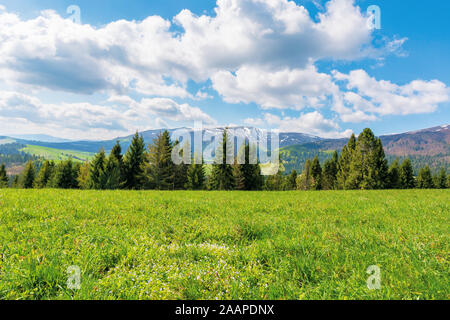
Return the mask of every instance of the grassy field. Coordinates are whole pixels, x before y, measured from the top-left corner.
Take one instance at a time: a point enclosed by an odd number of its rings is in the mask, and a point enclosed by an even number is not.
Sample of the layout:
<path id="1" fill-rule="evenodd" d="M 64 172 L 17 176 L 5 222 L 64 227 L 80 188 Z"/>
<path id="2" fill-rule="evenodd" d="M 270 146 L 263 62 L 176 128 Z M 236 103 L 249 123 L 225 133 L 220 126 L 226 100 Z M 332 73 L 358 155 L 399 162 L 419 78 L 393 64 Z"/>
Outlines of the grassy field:
<path id="1" fill-rule="evenodd" d="M 40 156 L 46 159 L 51 160 L 66 160 L 71 158 L 75 161 L 86 161 L 91 159 L 94 155 L 93 153 L 77 151 L 56 149 L 47 147 L 31 145 L 27 145 L 26 147 L 20 150 L 31 155 Z"/>
<path id="2" fill-rule="evenodd" d="M 450 191 L 433 190 L 353 192 L 164 192 L 29 190 L 0 190 L 0 299 L 449 299 L 449 245 Z M 367 289 L 367 267 L 377 264 L 381 270 L 381 290 Z M 67 289 L 67 268 L 73 264 L 81 268 L 81 289 Z"/>

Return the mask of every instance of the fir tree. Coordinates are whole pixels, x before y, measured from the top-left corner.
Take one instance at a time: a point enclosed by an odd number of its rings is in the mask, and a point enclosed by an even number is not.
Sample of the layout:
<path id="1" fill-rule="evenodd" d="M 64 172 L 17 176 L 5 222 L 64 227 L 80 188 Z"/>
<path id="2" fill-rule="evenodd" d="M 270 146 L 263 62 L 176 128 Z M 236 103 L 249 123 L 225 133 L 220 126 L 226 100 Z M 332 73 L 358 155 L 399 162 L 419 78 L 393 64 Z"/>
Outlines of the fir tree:
<path id="1" fill-rule="evenodd" d="M 389 169 L 388 176 L 388 187 L 392 189 L 401 189 L 402 186 L 400 172 L 400 166 L 398 158 L 397 158 L 391 165 Z"/>
<path id="2" fill-rule="evenodd" d="M 235 160 L 234 171 L 235 181 L 235 185 L 237 190 L 261 190 L 263 186 L 264 181 L 261 175 L 261 171 L 259 163 L 254 164 L 250 164 L 250 146 L 246 143 L 240 150 L 243 154 L 242 160 L 245 162 L 242 164 L 237 163 L 237 160 Z"/>
<path id="3" fill-rule="evenodd" d="M 0 188 L 7 188 L 9 184 L 9 180 L 7 174 L 6 169 L 4 164 L 3 163 L 0 167 Z"/>
<path id="4" fill-rule="evenodd" d="M 106 188 L 107 176 L 105 173 L 106 161 L 106 156 L 103 147 L 95 156 L 90 166 L 89 183 L 89 189 L 101 190 Z"/>
<path id="5" fill-rule="evenodd" d="M 168 131 L 165 131 L 160 134 L 157 137 L 149 147 L 145 163 L 143 167 L 143 173 L 144 188 L 149 189 L 166 190 L 170 190 L 174 189 L 174 165 L 171 156 L 173 146 L 170 140 L 170 135 Z"/>
<path id="6" fill-rule="evenodd" d="M 85 190 L 90 188 L 90 163 L 87 161 L 83 163 L 83 164 L 80 168 L 80 170 L 77 179 L 79 189 L 80 188 Z"/>
<path id="7" fill-rule="evenodd" d="M 338 171 L 339 159 L 337 151 L 335 151 L 332 158 L 325 161 L 324 167 L 323 170 L 322 186 L 324 190 L 333 190 L 337 188 L 337 177 Z"/>
<path id="8" fill-rule="evenodd" d="M 437 173 L 434 183 L 435 187 L 439 189 L 446 189 L 447 187 L 447 177 L 446 170 L 443 168 L 441 168 L 438 175 Z"/>
<path id="9" fill-rule="evenodd" d="M 122 187 L 125 182 L 124 162 L 122 153 L 122 149 L 119 141 L 118 140 L 112 149 L 109 156 L 110 158 L 112 157 L 116 159 L 120 174 L 120 187 Z"/>
<path id="10" fill-rule="evenodd" d="M 233 169 L 231 165 L 227 164 L 227 155 L 231 155 L 234 154 L 234 150 L 232 150 L 232 145 L 228 137 L 227 129 L 225 129 L 223 133 L 222 140 L 221 144 L 216 152 L 216 161 L 213 165 L 212 171 L 209 183 L 209 188 L 213 190 L 233 190 L 235 186 L 235 179 L 233 173 Z"/>
<path id="11" fill-rule="evenodd" d="M 310 159 L 307 159 L 305 163 L 304 169 L 301 175 L 298 176 L 297 181 L 297 189 L 299 190 L 308 191 L 306 190 L 311 190 L 312 186 L 311 167 L 312 164 Z"/>
<path id="12" fill-rule="evenodd" d="M 143 166 L 145 159 L 145 145 L 143 137 L 136 132 L 126 153 L 124 159 L 124 175 L 125 181 L 124 186 L 128 189 L 141 189 L 142 185 Z"/>
<path id="13" fill-rule="evenodd" d="M 36 174 L 36 171 L 33 162 L 30 160 L 26 165 L 21 177 L 21 186 L 26 189 L 33 188 Z"/>
<path id="14" fill-rule="evenodd" d="M 311 189 L 314 190 L 321 190 L 322 188 L 322 170 L 318 156 L 315 156 L 311 164 L 310 170 L 311 182 Z"/>
<path id="15" fill-rule="evenodd" d="M 337 177 L 336 181 L 338 189 L 344 190 L 348 189 L 348 182 L 350 171 L 350 167 L 352 160 L 352 156 L 355 150 L 356 146 L 356 138 L 353 133 L 347 144 L 343 149 L 340 157 L 338 163 L 338 170 Z"/>
<path id="16" fill-rule="evenodd" d="M 417 187 L 421 189 L 430 189 L 434 188 L 434 186 L 431 171 L 429 167 L 427 166 L 425 167 L 420 169 L 417 179 Z"/>
<path id="17" fill-rule="evenodd" d="M 101 180 L 104 181 L 104 189 L 113 190 L 120 189 L 122 186 L 122 182 L 121 167 L 119 161 L 115 155 L 111 154 L 108 158 L 106 162 Z"/>
<path id="18" fill-rule="evenodd" d="M 190 190 L 200 190 L 204 189 L 204 187 L 206 179 L 205 169 L 202 160 L 202 163 L 198 164 L 195 163 L 195 158 L 194 158 L 191 163 L 191 164 L 188 169 L 187 174 L 187 179 L 186 188 Z"/>
<path id="19" fill-rule="evenodd" d="M 287 189 L 290 190 L 296 190 L 297 188 L 297 183 L 296 183 L 298 175 L 297 171 L 294 169 L 288 177 L 287 182 Z"/>
<path id="20" fill-rule="evenodd" d="M 47 187 L 51 178 L 53 174 L 55 165 L 53 161 L 51 162 L 47 160 L 43 163 L 43 164 L 39 172 L 35 181 L 35 187 L 38 188 L 43 188 Z"/>
<path id="21" fill-rule="evenodd" d="M 15 175 L 13 179 L 13 181 L 11 187 L 14 188 L 20 188 L 20 179 L 19 175 Z"/>
<path id="22" fill-rule="evenodd" d="M 188 180 L 187 174 L 190 166 L 188 163 L 184 163 L 184 154 L 182 149 L 180 154 L 183 160 L 183 162 L 177 165 L 173 163 L 173 189 L 176 190 L 181 190 L 186 189 L 186 187 Z M 175 141 L 173 148 L 174 148 L 180 143 L 179 141 Z M 190 145 L 187 141 L 186 144 L 186 148 L 190 149 Z M 189 152 L 188 156 L 188 158 L 190 154 Z"/>
<path id="23" fill-rule="evenodd" d="M 55 188 L 68 189 L 76 189 L 78 186 L 77 178 L 78 176 L 78 167 L 73 163 L 72 159 L 68 159 L 68 160 L 60 162 L 54 169 L 54 173 L 51 178 L 49 183 L 51 187 Z"/>
<path id="24" fill-rule="evenodd" d="M 413 170 L 411 162 L 409 158 L 408 158 L 403 161 L 403 162 L 400 168 L 400 174 L 401 188 L 404 189 L 411 189 L 415 187 L 415 182 Z"/>

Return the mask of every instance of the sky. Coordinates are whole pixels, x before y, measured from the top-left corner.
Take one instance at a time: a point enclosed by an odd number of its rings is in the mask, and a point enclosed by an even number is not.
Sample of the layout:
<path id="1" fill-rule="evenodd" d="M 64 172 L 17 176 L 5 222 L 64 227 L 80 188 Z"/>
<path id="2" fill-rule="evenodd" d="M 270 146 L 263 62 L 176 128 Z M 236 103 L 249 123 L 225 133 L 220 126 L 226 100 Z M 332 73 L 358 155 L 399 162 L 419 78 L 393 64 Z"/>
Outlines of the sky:
<path id="1" fill-rule="evenodd" d="M 288 132 L 300 132 L 328 138 L 347 137 L 369 126 L 378 135 L 411 131 L 450 123 L 450 37 L 449 1 L 354 0 L 219 0 L 215 1 L 177 0 L 92 1 L 60 0 L 0 0 L 0 135 L 45 134 L 68 139 L 110 139 L 139 131 L 164 128 L 191 127 L 200 120 L 204 126 L 251 126 Z M 380 9 L 371 15 L 368 7 Z"/>

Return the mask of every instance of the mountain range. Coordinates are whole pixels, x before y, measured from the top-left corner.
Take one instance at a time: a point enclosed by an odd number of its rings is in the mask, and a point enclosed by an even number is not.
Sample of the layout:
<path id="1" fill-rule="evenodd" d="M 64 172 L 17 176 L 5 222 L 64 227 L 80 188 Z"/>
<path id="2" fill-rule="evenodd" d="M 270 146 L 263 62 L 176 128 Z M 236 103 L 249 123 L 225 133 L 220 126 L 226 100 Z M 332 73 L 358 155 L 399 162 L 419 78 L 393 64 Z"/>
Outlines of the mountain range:
<path id="1" fill-rule="evenodd" d="M 408 157 L 412 160 L 415 169 L 428 164 L 433 170 L 442 167 L 450 170 L 450 124 L 411 132 L 380 136 L 389 162 L 397 157 L 401 159 Z M 103 147 L 108 152 L 118 140 L 125 151 L 132 140 L 132 135 L 101 141 L 72 141 L 44 135 L 36 135 L 30 136 L 21 135 L 13 137 L 0 136 L 0 155 L 4 153 L 6 146 L 11 154 L 11 146 L 15 146 L 17 152 L 34 155 L 56 160 L 64 159 L 70 157 L 80 161 L 86 160 Z M 293 169 L 301 170 L 306 159 L 318 155 L 321 160 L 329 158 L 334 150 L 340 151 L 349 139 L 326 139 L 303 133 L 281 132 L 279 136 L 280 140 L 280 153 L 288 173 Z M 253 129 L 259 137 L 263 134 L 262 130 L 249 127 L 234 127 L 230 129 L 235 135 L 242 139 L 249 138 Z M 163 129 L 140 132 L 146 143 L 151 143 Z M 203 135 L 213 136 L 221 133 L 224 128 L 203 129 Z M 187 128 L 180 128 L 187 131 L 192 136 L 195 131 Z M 168 129 L 169 133 L 173 134 L 176 129 Z M 270 137 L 268 141 L 270 146 Z"/>

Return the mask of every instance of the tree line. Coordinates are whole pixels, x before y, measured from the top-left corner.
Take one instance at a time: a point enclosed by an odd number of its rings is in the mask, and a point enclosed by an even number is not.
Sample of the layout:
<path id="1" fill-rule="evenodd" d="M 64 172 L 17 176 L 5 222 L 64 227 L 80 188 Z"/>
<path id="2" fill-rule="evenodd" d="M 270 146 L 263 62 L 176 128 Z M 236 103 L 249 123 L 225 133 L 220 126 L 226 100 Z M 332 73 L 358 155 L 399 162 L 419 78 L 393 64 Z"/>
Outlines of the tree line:
<path id="1" fill-rule="evenodd" d="M 229 153 L 232 145 L 229 140 L 227 130 L 224 130 L 220 146 L 215 155 L 222 155 L 219 162 L 208 165 L 196 163 L 193 158 L 190 164 L 174 164 L 172 160 L 172 151 L 180 142 L 171 141 L 169 131 L 163 131 L 147 148 L 142 137 L 137 132 L 133 137 L 131 143 L 124 155 L 118 141 L 108 156 L 102 148 L 91 161 L 82 164 L 71 159 L 59 162 L 45 160 L 38 171 L 32 161 L 28 162 L 20 176 L 8 177 L 4 163 L 0 168 L 0 188 L 10 187 L 19 188 L 50 188 L 112 190 L 120 189 L 137 190 L 310 190 L 352 190 L 432 188 L 450 188 L 450 175 L 447 176 L 445 169 L 433 176 L 428 165 L 420 170 L 418 176 L 414 176 L 411 161 L 407 158 L 401 163 L 396 159 L 389 167 L 380 138 L 375 137 L 371 129 L 366 129 L 357 137 L 352 135 L 340 154 L 335 150 L 332 157 L 321 164 L 318 157 L 306 161 L 303 171 L 299 175 L 295 169 L 288 175 L 284 175 L 283 165 L 280 160 L 280 169 L 277 174 L 266 177 L 262 176 L 260 163 L 250 164 L 250 147 L 248 143 L 244 144 L 240 150 L 245 156 L 245 164 L 238 164 L 236 157 L 233 165 L 228 163 L 225 154 Z"/>

